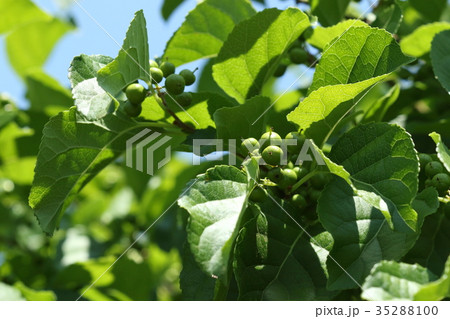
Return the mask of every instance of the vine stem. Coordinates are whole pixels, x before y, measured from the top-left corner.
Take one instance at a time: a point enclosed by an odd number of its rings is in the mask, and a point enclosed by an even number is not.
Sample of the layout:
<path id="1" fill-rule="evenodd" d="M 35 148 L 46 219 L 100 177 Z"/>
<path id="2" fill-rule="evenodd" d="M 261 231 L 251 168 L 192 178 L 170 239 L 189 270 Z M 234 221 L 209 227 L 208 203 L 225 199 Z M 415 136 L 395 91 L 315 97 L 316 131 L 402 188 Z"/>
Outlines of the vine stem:
<path id="1" fill-rule="evenodd" d="M 195 129 L 185 124 L 168 106 L 165 100 L 165 93 L 164 93 L 157 89 L 156 98 L 157 103 L 172 116 L 175 120 L 173 124 L 181 128 L 184 132 L 189 133 L 194 133 Z"/>
<path id="2" fill-rule="evenodd" d="M 302 179 L 292 186 L 291 193 L 292 193 L 296 190 L 303 184 L 307 181 L 313 176 L 319 173 L 319 171 L 317 170 L 313 170 L 313 171 L 304 176 Z"/>

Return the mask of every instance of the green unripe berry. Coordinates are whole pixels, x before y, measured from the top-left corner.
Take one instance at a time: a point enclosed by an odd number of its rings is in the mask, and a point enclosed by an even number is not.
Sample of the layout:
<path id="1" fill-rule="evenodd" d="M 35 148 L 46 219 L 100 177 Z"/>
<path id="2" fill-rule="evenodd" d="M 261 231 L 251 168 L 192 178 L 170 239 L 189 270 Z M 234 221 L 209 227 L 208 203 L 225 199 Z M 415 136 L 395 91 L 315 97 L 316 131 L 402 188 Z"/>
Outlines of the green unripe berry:
<path id="1" fill-rule="evenodd" d="M 174 95 L 178 95 L 184 92 L 185 87 L 185 83 L 184 79 L 181 75 L 173 74 L 167 77 L 165 82 L 165 86 L 168 93 Z"/>
<path id="2" fill-rule="evenodd" d="M 424 183 L 425 187 L 430 187 L 434 186 L 432 180 L 430 179 L 426 179 Z"/>
<path id="3" fill-rule="evenodd" d="M 272 169 L 268 172 L 268 175 L 267 175 L 270 180 L 275 183 L 279 183 L 282 178 L 282 169 L 278 167 L 276 167 Z"/>
<path id="4" fill-rule="evenodd" d="M 147 91 L 146 90 L 142 85 L 137 83 L 133 83 L 128 86 L 125 91 L 128 100 L 133 104 L 137 105 L 141 104 L 144 100 L 146 96 Z"/>
<path id="5" fill-rule="evenodd" d="M 150 63 L 150 68 L 159 68 L 159 64 L 154 60 L 150 60 L 149 65 Z"/>
<path id="6" fill-rule="evenodd" d="M 297 180 L 297 176 L 295 172 L 293 170 L 289 169 L 283 169 L 282 172 L 282 176 L 280 181 L 278 184 L 279 187 L 284 190 L 289 191 L 293 184 L 294 185 L 295 184 Z"/>
<path id="7" fill-rule="evenodd" d="M 295 47 L 296 48 L 292 48 L 289 52 L 289 57 L 292 63 L 297 64 L 301 64 L 306 63 L 308 59 L 308 55 L 306 51 L 301 48 Z"/>
<path id="8" fill-rule="evenodd" d="M 161 63 L 160 67 L 159 67 L 163 73 L 164 77 L 167 78 L 171 75 L 175 73 L 175 65 L 171 63 L 166 61 L 166 62 Z"/>
<path id="9" fill-rule="evenodd" d="M 310 181 L 312 186 L 316 189 L 320 189 L 319 190 L 324 188 L 328 181 L 328 177 L 327 174 L 321 173 L 319 173 L 311 177 Z"/>
<path id="10" fill-rule="evenodd" d="M 420 166 L 420 167 L 422 171 L 428 163 L 434 160 L 432 158 L 430 155 L 423 153 L 419 153 L 418 158 L 419 156 Z"/>
<path id="11" fill-rule="evenodd" d="M 306 168 L 302 166 L 297 166 L 293 169 L 297 176 L 298 181 L 299 180 L 306 176 L 309 172 L 310 171 Z"/>
<path id="12" fill-rule="evenodd" d="M 266 190 L 258 186 L 256 186 L 251 193 L 249 199 L 254 202 L 262 202 L 266 199 L 268 195 Z"/>
<path id="13" fill-rule="evenodd" d="M 427 176 L 431 178 L 435 176 L 437 174 L 444 172 L 444 168 L 442 164 L 440 162 L 436 161 L 430 161 L 425 167 L 425 172 Z"/>
<path id="14" fill-rule="evenodd" d="M 134 104 L 133 104 L 129 101 L 128 101 L 124 104 L 123 108 L 124 112 L 129 116 L 131 117 L 135 117 L 139 116 L 142 111 L 142 107 L 139 103 L 138 105 Z"/>
<path id="15" fill-rule="evenodd" d="M 446 194 L 450 187 L 450 177 L 448 174 L 444 173 L 438 173 L 433 177 L 431 182 L 432 186 L 436 187 L 437 190 L 440 196 L 441 195 L 442 196 Z"/>
<path id="16" fill-rule="evenodd" d="M 189 92 L 184 92 L 179 95 L 175 97 L 175 99 L 180 106 L 186 107 L 190 106 L 192 102 L 192 98 L 193 98 L 191 93 Z"/>
<path id="17" fill-rule="evenodd" d="M 279 165 L 282 159 L 284 154 L 282 149 L 280 147 L 273 145 L 269 145 L 271 146 L 266 147 L 262 153 L 262 157 L 267 164 L 275 166 L 275 165 Z"/>
<path id="18" fill-rule="evenodd" d="M 263 150 L 270 145 L 274 145 L 279 146 L 282 144 L 282 140 L 279 134 L 278 134 L 274 132 L 267 132 L 263 134 L 260 139 L 261 145 L 261 149 Z"/>
<path id="19" fill-rule="evenodd" d="M 291 132 L 287 134 L 285 138 L 287 140 L 291 140 L 295 141 L 296 144 L 294 145 L 287 145 L 287 148 L 290 153 L 299 153 L 304 144 L 306 140 L 306 137 L 303 135 L 297 132 Z"/>
<path id="20" fill-rule="evenodd" d="M 186 86 L 189 86 L 195 83 L 196 79 L 196 78 L 195 74 L 191 71 L 187 69 L 185 69 L 180 72 L 180 75 L 184 78 Z"/>
<path id="21" fill-rule="evenodd" d="M 287 69 L 287 65 L 283 64 L 279 64 L 274 72 L 274 77 L 278 78 L 284 75 Z"/>
<path id="22" fill-rule="evenodd" d="M 294 195 L 293 195 L 291 200 L 293 204 L 297 207 L 302 209 L 306 207 L 307 206 L 307 202 L 305 198 L 300 194 L 296 194 Z"/>
<path id="23" fill-rule="evenodd" d="M 289 161 L 286 166 L 286 168 L 290 169 L 294 169 L 294 165 L 293 162 Z"/>
<path id="24" fill-rule="evenodd" d="M 247 138 L 241 143 L 240 150 L 241 154 L 246 156 L 247 155 L 258 149 L 259 149 L 260 146 L 258 141 L 254 138 Z"/>
<path id="25" fill-rule="evenodd" d="M 156 67 L 152 67 L 151 69 L 150 67 L 150 73 L 153 83 L 160 83 L 163 79 L 163 73 L 160 69 Z"/>

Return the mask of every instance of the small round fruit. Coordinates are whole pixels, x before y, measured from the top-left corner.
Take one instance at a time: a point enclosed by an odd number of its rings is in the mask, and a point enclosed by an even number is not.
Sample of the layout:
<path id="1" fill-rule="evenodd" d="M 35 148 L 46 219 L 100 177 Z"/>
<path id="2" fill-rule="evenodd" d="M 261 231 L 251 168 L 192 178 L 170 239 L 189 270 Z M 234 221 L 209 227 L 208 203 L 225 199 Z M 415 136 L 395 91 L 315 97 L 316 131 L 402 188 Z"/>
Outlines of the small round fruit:
<path id="1" fill-rule="evenodd" d="M 262 202 L 266 199 L 268 195 L 266 190 L 265 189 L 258 186 L 256 186 L 251 193 L 249 199 L 254 202 Z"/>
<path id="2" fill-rule="evenodd" d="M 286 168 L 291 169 L 293 169 L 295 165 L 294 164 L 292 161 L 289 161 L 286 166 Z"/>
<path id="3" fill-rule="evenodd" d="M 293 194 L 292 200 L 291 200 L 293 204 L 297 207 L 302 209 L 306 207 L 307 206 L 307 202 L 305 198 L 300 194 L 295 194 L 294 196 Z"/>
<path id="4" fill-rule="evenodd" d="M 283 64 L 279 64 L 274 72 L 274 77 L 278 78 L 284 75 L 287 69 L 287 65 Z"/>
<path id="5" fill-rule="evenodd" d="M 163 73 L 160 69 L 156 67 L 152 67 L 151 69 L 150 67 L 150 74 L 153 82 L 156 83 L 160 83 L 163 79 Z"/>
<path id="6" fill-rule="evenodd" d="M 185 69 L 180 72 L 180 75 L 184 78 L 186 86 L 189 86 L 195 83 L 196 79 L 196 78 L 195 74 L 191 71 L 187 69 Z"/>
<path id="7" fill-rule="evenodd" d="M 133 104 L 129 101 L 128 101 L 124 104 L 123 109 L 127 115 L 131 117 L 135 117 L 139 116 L 142 111 L 142 107 L 139 103 L 139 105 Z"/>
<path id="8" fill-rule="evenodd" d="M 178 104 L 184 107 L 187 107 L 191 105 L 192 101 L 192 94 L 189 92 L 184 92 L 177 96 L 176 96 L 175 100 L 179 103 Z"/>
<path id="9" fill-rule="evenodd" d="M 128 86 L 125 91 L 128 100 L 133 104 L 137 105 L 141 104 L 144 100 L 146 96 L 146 90 L 142 85 L 137 83 L 133 83 Z"/>
<path id="10" fill-rule="evenodd" d="M 424 183 L 425 187 L 429 187 L 434 186 L 432 180 L 428 178 L 427 178 Z"/>
<path id="11" fill-rule="evenodd" d="M 247 155 L 255 150 L 259 149 L 259 142 L 254 138 L 247 138 L 242 142 L 240 147 L 240 151 L 242 155 Z"/>
<path id="12" fill-rule="evenodd" d="M 301 167 L 297 166 L 293 169 L 297 176 L 298 181 L 299 180 L 306 176 L 309 172 L 309 171 L 306 167 L 300 166 Z"/>
<path id="13" fill-rule="evenodd" d="M 432 179 L 432 185 L 437 188 L 438 193 L 442 196 L 445 194 L 446 194 L 450 187 L 450 177 L 448 174 L 444 173 L 437 173 Z"/>
<path id="14" fill-rule="evenodd" d="M 302 64 L 308 61 L 308 55 L 306 51 L 301 48 L 296 47 L 292 49 L 291 49 L 289 53 L 289 57 L 292 63 L 297 64 Z"/>
<path id="15" fill-rule="evenodd" d="M 154 60 L 150 60 L 150 68 L 159 68 L 159 64 Z"/>
<path id="16" fill-rule="evenodd" d="M 173 74 L 166 78 L 165 85 L 166 89 L 169 93 L 174 95 L 178 95 L 184 92 L 185 87 L 185 83 L 184 79 L 181 75 Z"/>
<path id="17" fill-rule="evenodd" d="M 282 144 L 282 140 L 279 134 L 278 134 L 274 132 L 267 132 L 263 134 L 260 139 L 261 145 L 261 149 L 263 150 L 270 145 L 274 145 L 279 146 Z"/>
<path id="18" fill-rule="evenodd" d="M 290 153 L 299 153 L 304 144 L 306 140 L 306 137 L 298 132 L 291 132 L 286 135 L 285 140 L 291 140 L 295 141 L 295 145 L 287 145 L 287 148 Z"/>
<path id="19" fill-rule="evenodd" d="M 297 176 L 294 170 L 288 169 L 283 169 L 282 171 L 282 175 L 281 179 L 278 184 L 279 187 L 284 190 L 290 190 L 291 186 L 295 184 L 297 180 Z"/>
<path id="20" fill-rule="evenodd" d="M 171 75 L 175 73 L 175 65 L 171 63 L 166 61 L 166 62 L 161 63 L 160 68 L 162 71 L 165 78 L 167 78 Z"/>
<path id="21" fill-rule="evenodd" d="M 432 158 L 430 155 L 423 153 L 419 153 L 418 158 L 419 156 L 420 166 L 420 167 L 422 171 L 428 163 L 434 160 Z"/>
<path id="22" fill-rule="evenodd" d="M 267 164 L 275 166 L 275 165 L 279 165 L 282 159 L 284 154 L 282 149 L 279 147 L 275 145 L 271 145 L 267 147 L 266 147 L 262 153 L 262 157 Z"/>
<path id="23" fill-rule="evenodd" d="M 275 183 L 279 183 L 282 178 L 282 169 L 278 167 L 275 167 L 269 171 L 267 175 L 270 180 Z"/>
<path id="24" fill-rule="evenodd" d="M 311 177 L 310 181 L 312 186 L 316 189 L 320 189 L 319 190 L 324 188 L 328 181 L 328 177 L 327 174 L 321 173 L 319 173 Z"/>
<path id="25" fill-rule="evenodd" d="M 435 176 L 437 174 L 444 172 L 444 168 L 442 164 L 440 162 L 436 161 L 430 161 L 425 167 L 425 172 L 427 176 L 431 178 Z"/>

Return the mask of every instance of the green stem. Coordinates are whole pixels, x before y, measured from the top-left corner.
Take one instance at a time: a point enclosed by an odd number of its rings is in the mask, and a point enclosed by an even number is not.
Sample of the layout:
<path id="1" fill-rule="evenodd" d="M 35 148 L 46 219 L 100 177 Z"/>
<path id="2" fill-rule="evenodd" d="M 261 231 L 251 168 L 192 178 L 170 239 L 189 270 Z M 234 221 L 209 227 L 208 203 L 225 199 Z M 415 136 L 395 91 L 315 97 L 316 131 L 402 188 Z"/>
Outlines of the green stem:
<path id="1" fill-rule="evenodd" d="M 302 178 L 302 179 L 292 186 L 291 193 L 295 192 L 299 187 L 307 181 L 313 176 L 319 173 L 319 171 L 317 170 L 313 170 Z"/>

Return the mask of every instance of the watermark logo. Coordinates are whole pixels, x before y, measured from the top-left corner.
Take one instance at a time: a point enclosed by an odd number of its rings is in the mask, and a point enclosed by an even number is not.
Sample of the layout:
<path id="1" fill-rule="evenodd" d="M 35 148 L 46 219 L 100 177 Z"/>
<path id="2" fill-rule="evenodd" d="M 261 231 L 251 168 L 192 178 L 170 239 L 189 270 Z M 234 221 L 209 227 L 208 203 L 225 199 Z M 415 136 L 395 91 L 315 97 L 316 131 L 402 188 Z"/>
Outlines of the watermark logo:
<path id="1" fill-rule="evenodd" d="M 171 146 L 166 144 L 171 140 L 171 137 L 162 135 L 161 133 L 155 132 L 149 129 L 144 129 L 126 141 L 126 166 L 133 168 L 144 173 L 144 166 L 147 174 L 152 176 L 155 172 L 155 168 L 160 169 L 170 161 L 171 157 Z M 165 145 L 167 145 L 164 151 L 164 158 L 157 163 L 154 163 L 155 152 Z M 135 152 L 135 160 L 133 157 Z"/>
<path id="2" fill-rule="evenodd" d="M 155 170 L 160 169 L 170 161 L 171 157 L 171 147 L 168 143 L 172 138 L 148 129 L 144 129 L 126 141 L 126 166 L 151 175 L 155 174 Z M 226 154 L 229 165 L 236 165 L 237 161 L 237 145 L 240 141 L 233 139 L 226 140 L 216 139 L 193 139 L 193 156 L 192 165 L 201 165 L 202 158 L 199 154 L 202 154 L 202 147 L 207 147 L 210 154 L 215 153 L 215 160 L 223 159 Z M 287 165 L 290 160 L 296 165 L 301 165 L 302 162 L 315 161 L 317 165 L 325 165 L 324 159 L 310 140 L 306 140 L 303 144 L 300 150 L 296 153 L 295 158 L 288 158 L 288 146 L 296 146 L 297 141 L 295 139 L 281 140 L 279 147 L 284 151 L 279 165 Z M 155 163 L 155 152 L 158 152 L 158 157 L 162 147 L 165 147 L 163 151 L 164 158 Z M 257 154 L 258 149 L 250 147 L 247 154 Z M 260 159 L 260 165 L 267 165 L 261 157 Z M 265 140 L 259 140 L 260 145 L 264 144 Z M 209 160 L 208 155 L 203 158 Z"/>

